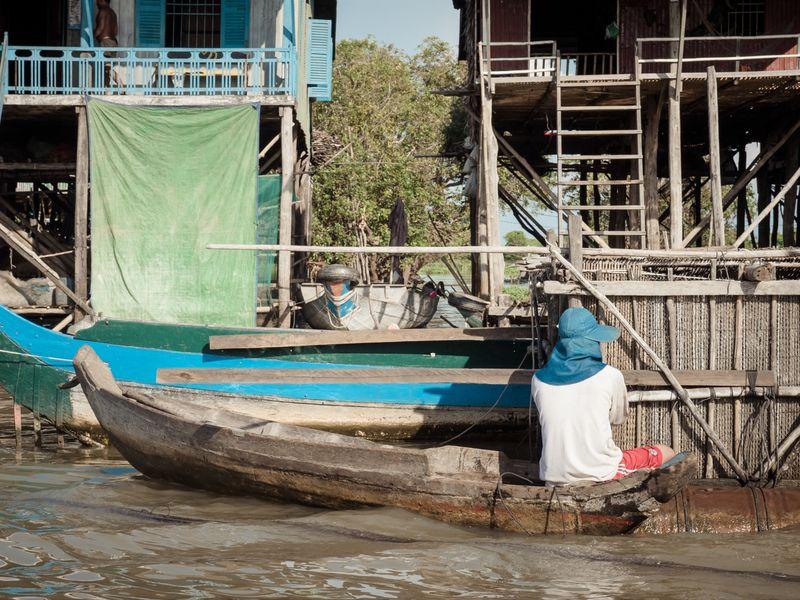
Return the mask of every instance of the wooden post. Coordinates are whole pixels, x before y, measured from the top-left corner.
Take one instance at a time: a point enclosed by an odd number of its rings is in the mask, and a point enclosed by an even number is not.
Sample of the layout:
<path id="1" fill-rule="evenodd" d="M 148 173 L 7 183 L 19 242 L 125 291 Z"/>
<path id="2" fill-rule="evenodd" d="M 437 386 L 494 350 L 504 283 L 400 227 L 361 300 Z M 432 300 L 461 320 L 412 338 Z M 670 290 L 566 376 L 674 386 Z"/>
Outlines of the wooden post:
<path id="1" fill-rule="evenodd" d="M 709 297 L 708 301 L 709 317 L 709 345 L 708 370 L 716 370 L 718 361 L 718 343 L 717 320 L 717 301 L 715 297 Z M 706 441 L 705 466 L 705 475 L 707 479 L 713 477 L 713 446 L 708 438 Z M 707 407 L 707 419 L 711 427 L 714 427 L 715 416 L 716 408 L 715 399 L 713 396 L 708 400 Z M 711 267 L 710 280 L 717 280 L 717 259 L 711 259 Z"/>
<path id="2" fill-rule="evenodd" d="M 670 0 L 670 38 L 679 38 L 679 43 L 672 42 L 671 55 L 677 62 L 671 65 L 671 92 L 669 96 L 669 169 L 670 191 L 670 244 L 672 248 L 681 248 L 683 241 L 683 207 L 681 141 L 680 99 L 682 84 L 682 53 L 686 16 L 686 1 Z"/>
<path id="3" fill-rule="evenodd" d="M 15 445 L 17 451 L 21 450 L 22 446 L 22 425 L 21 406 L 15 399 L 13 402 L 13 417 L 15 432 Z"/>
<path id="4" fill-rule="evenodd" d="M 785 194 L 784 205 L 783 232 L 783 247 L 793 247 L 796 243 L 795 228 L 795 221 L 794 216 L 796 211 L 797 191 L 797 186 L 795 185 Z M 784 166 L 784 176 L 787 180 L 791 177 L 791 173 L 797 168 L 800 163 L 798 159 L 798 150 L 800 150 L 800 145 L 795 139 L 786 146 L 786 156 Z"/>
<path id="5" fill-rule="evenodd" d="M 579 204 L 582 208 L 588 205 L 588 185 L 581 185 L 579 188 Z M 581 159 L 579 169 L 579 178 L 582 182 L 588 180 L 588 162 Z M 580 213 L 583 221 L 588 224 L 589 222 L 589 211 L 585 211 Z M 570 230 L 570 236 L 572 235 Z"/>
<path id="6" fill-rule="evenodd" d="M 600 206 L 602 202 L 601 190 L 599 185 L 596 184 L 592 186 L 593 204 L 595 206 Z M 600 219 L 600 210 L 592 210 L 592 220 L 593 230 L 598 231 L 602 230 Z M 600 174 L 601 164 L 599 160 L 593 160 L 593 181 L 598 182 L 600 178 Z"/>
<path id="7" fill-rule="evenodd" d="M 570 261 L 578 270 L 582 272 L 583 266 L 583 239 L 581 226 L 582 220 L 580 215 L 570 214 L 568 218 L 569 253 Z M 570 296 L 568 302 L 569 307 L 581 307 L 582 304 L 579 296 Z"/>
<path id="8" fill-rule="evenodd" d="M 718 95 L 716 72 L 714 66 L 708 66 L 707 72 L 708 118 L 709 140 L 710 183 L 712 202 L 712 220 L 713 246 L 723 246 L 725 242 L 724 212 L 722 202 L 721 166 L 719 132 L 719 118 Z"/>
<path id="9" fill-rule="evenodd" d="M 737 296 L 735 302 L 734 327 L 734 343 L 733 364 L 734 370 L 743 370 L 743 300 L 741 296 Z M 733 447 L 734 457 L 738 460 L 740 457 L 740 447 L 742 420 L 741 422 L 742 403 L 740 398 L 734 399 L 733 420 Z M 742 267 L 738 266 L 738 278 L 741 278 L 742 272 Z"/>
<path id="10" fill-rule="evenodd" d="M 657 166 L 658 160 L 658 139 L 659 129 L 666 88 L 662 86 L 661 91 L 657 99 L 650 97 L 646 98 L 644 109 L 645 113 L 644 118 L 643 181 L 645 200 L 645 210 L 646 220 L 645 225 L 647 249 L 656 249 L 660 248 L 659 229 L 659 203 Z"/>
<path id="11" fill-rule="evenodd" d="M 77 135 L 76 170 L 74 225 L 74 261 L 75 265 L 74 278 L 75 294 L 83 300 L 88 300 L 88 212 L 89 190 L 89 148 L 86 106 L 80 106 L 75 109 L 78 116 Z M 74 319 L 76 323 L 85 316 L 84 312 L 77 304 L 74 309 Z"/>
<path id="12" fill-rule="evenodd" d="M 498 153 L 498 143 L 492 120 L 492 101 L 490 81 L 481 73 L 480 157 L 479 164 L 479 187 L 478 191 L 479 213 L 484 218 L 479 220 L 481 226 L 479 231 L 479 245 L 498 246 L 500 241 L 499 228 L 499 179 L 497 167 Z M 481 285 L 481 295 L 494 302 L 501 291 L 504 277 L 504 258 L 497 255 L 481 255 L 482 266 L 486 266 L 485 276 L 482 268 Z"/>
<path id="13" fill-rule="evenodd" d="M 281 190 L 279 216 L 279 245 L 290 245 L 292 241 L 292 220 L 294 192 L 294 175 L 296 152 L 293 130 L 294 126 L 293 107 L 280 107 L 281 127 Z M 278 310 L 276 326 L 281 327 L 291 327 L 291 291 L 292 253 L 288 251 L 280 251 L 278 255 Z"/>
<path id="14" fill-rule="evenodd" d="M 769 206 L 771 197 L 771 191 L 770 174 L 767 169 L 758 176 L 757 183 L 757 204 L 758 214 L 765 212 L 765 208 Z M 750 225 L 749 229 L 754 229 L 757 224 L 757 242 L 759 247 L 769 247 L 770 243 L 770 217 L 768 209 L 763 219 L 757 222 L 754 220 Z M 738 238 L 742 239 L 743 235 Z"/>
<path id="15" fill-rule="evenodd" d="M 743 186 L 737 197 L 736 222 L 736 232 L 737 237 L 743 233 L 746 226 L 745 221 L 747 210 L 747 189 Z M 747 171 L 746 145 L 743 142 L 738 149 L 738 180 L 743 179 Z"/>

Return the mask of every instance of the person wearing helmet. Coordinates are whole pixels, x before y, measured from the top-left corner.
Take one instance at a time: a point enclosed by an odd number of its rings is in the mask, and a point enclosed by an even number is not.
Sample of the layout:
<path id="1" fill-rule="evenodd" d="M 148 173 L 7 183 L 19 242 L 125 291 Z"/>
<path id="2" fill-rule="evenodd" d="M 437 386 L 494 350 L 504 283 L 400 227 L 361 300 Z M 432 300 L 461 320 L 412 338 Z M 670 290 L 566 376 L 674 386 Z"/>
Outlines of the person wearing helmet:
<path id="1" fill-rule="evenodd" d="M 539 464 L 540 478 L 549 484 L 560 485 L 583 481 L 605 481 L 619 478 L 639 470 L 661 466 L 675 455 L 673 449 L 665 445 L 655 444 L 623 451 L 614 443 L 611 426 L 624 423 L 628 413 L 627 393 L 623 375 L 619 370 L 603 362 L 600 343 L 614 342 L 621 334 L 616 327 L 600 324 L 586 308 L 570 308 L 562 313 L 558 324 L 559 338 L 544 368 L 537 370 L 532 381 L 532 395 L 537 409 L 542 432 L 542 454 Z"/>

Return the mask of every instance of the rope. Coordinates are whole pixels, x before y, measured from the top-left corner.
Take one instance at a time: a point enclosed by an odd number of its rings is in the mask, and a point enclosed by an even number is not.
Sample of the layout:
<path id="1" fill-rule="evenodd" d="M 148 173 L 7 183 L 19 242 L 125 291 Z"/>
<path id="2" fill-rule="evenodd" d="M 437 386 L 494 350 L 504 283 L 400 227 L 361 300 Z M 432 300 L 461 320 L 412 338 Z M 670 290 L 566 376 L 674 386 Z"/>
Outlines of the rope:
<path id="1" fill-rule="evenodd" d="M 506 383 L 494 403 L 470 425 L 459 433 L 452 437 L 436 445 L 439 446 L 445 446 L 458 439 L 473 429 L 484 420 L 487 416 L 493 412 L 495 408 L 499 405 L 500 401 L 509 387 L 511 383 Z M 519 364 L 517 370 L 521 369 L 531 352 L 529 347 Z"/>

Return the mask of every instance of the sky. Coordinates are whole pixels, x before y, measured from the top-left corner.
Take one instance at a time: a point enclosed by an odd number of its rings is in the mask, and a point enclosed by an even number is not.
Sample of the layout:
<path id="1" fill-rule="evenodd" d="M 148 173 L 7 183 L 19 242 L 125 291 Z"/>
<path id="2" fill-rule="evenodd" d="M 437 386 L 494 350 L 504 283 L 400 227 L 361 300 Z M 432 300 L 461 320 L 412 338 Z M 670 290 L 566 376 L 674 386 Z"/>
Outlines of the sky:
<path id="1" fill-rule="evenodd" d="M 337 39 L 358 38 L 372 36 L 382 43 L 390 43 L 407 52 L 412 53 L 427 36 L 436 36 L 447 41 L 455 47 L 458 41 L 459 12 L 453 9 L 452 0 L 339 0 L 337 19 Z M 522 229 L 511 214 L 503 212 L 500 219 L 500 234 L 502 239 L 507 232 Z M 541 215 L 541 221 L 545 227 L 555 227 L 555 217 L 551 215 Z"/>

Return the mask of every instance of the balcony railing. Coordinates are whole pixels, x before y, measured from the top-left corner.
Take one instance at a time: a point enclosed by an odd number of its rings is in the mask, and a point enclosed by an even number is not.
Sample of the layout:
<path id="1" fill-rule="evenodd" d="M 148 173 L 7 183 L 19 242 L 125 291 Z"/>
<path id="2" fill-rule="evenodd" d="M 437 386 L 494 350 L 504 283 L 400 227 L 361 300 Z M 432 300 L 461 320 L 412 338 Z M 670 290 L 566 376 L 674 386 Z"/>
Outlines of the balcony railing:
<path id="1" fill-rule="evenodd" d="M 8 46 L 7 68 L 5 73 L 7 93 L 43 95 L 85 94 L 98 95 L 232 95 L 296 95 L 296 56 L 294 48 L 196 49 L 35 47 Z"/>
<path id="2" fill-rule="evenodd" d="M 772 35 L 739 37 L 723 36 L 687 37 L 684 41 L 684 51 L 681 68 L 684 73 L 705 72 L 709 66 L 714 66 L 717 71 L 734 73 L 747 72 L 796 71 L 800 70 L 799 35 Z M 636 66 L 640 74 L 651 74 L 666 75 L 676 67 L 677 59 L 674 55 L 679 42 L 679 38 L 639 38 L 636 47 Z"/>

